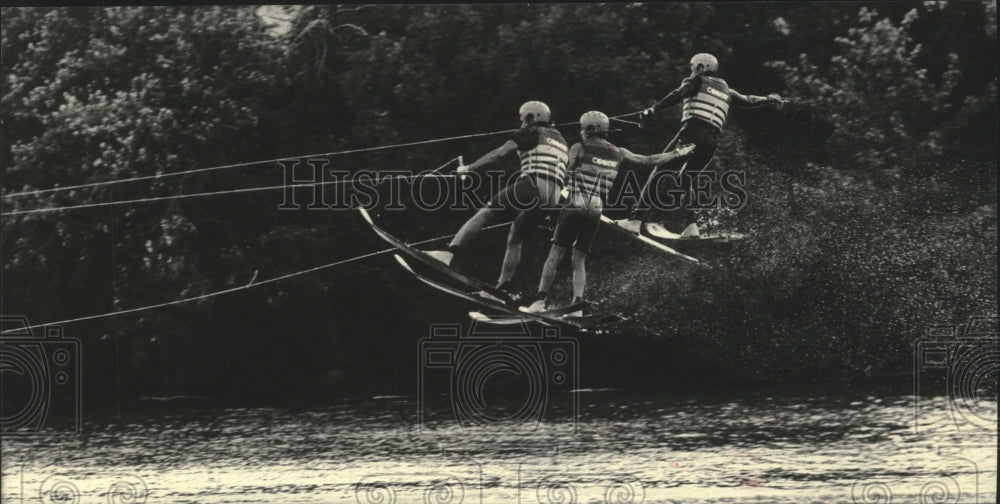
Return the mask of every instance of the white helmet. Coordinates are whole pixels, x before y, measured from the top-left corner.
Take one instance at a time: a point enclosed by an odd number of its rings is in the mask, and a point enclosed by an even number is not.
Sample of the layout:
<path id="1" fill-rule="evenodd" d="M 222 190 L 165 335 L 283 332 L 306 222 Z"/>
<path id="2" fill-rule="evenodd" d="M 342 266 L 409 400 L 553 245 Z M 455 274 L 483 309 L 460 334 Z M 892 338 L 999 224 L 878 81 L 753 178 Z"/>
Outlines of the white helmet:
<path id="1" fill-rule="evenodd" d="M 701 66 L 700 71 L 709 72 L 716 72 L 718 69 L 718 60 L 713 55 L 706 53 L 700 53 L 693 56 L 690 61 L 692 71 L 699 72 L 699 66 Z"/>
<path id="2" fill-rule="evenodd" d="M 538 101 L 528 101 L 521 105 L 519 110 L 519 114 L 521 121 L 528 125 L 540 122 L 549 122 L 551 114 L 549 108 L 545 103 Z"/>
<path id="3" fill-rule="evenodd" d="M 580 119 L 581 129 L 584 131 L 592 134 L 597 133 L 606 133 L 609 129 L 609 119 L 607 115 L 598 111 L 588 111 L 581 116 Z"/>

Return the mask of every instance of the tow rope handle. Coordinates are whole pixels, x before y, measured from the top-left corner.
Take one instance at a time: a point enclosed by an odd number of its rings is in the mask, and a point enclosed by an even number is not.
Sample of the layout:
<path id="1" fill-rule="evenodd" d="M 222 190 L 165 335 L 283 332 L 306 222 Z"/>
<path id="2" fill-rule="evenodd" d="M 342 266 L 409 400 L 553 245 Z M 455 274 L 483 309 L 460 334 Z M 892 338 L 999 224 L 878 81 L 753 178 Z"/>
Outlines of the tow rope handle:
<path id="1" fill-rule="evenodd" d="M 460 155 L 455 158 L 450 159 L 449 161 L 442 165 L 432 170 L 431 170 L 430 174 L 437 174 L 446 167 L 450 165 L 452 162 L 457 160 L 457 168 L 465 167 L 463 155 Z M 464 178 L 467 175 L 464 173 L 457 173 L 456 176 L 460 179 Z"/>

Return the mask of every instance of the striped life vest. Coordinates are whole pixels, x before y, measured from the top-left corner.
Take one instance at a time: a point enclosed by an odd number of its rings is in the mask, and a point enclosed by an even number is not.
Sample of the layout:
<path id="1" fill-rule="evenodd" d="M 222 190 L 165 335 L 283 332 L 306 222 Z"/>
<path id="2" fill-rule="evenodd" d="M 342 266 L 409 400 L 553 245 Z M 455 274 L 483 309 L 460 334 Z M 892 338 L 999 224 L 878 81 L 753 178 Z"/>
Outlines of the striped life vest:
<path id="1" fill-rule="evenodd" d="M 623 158 L 620 149 L 604 139 L 592 138 L 584 142 L 579 164 L 569 175 L 570 180 L 569 187 L 571 194 L 598 195 L 605 200 L 617 176 L 619 167 Z"/>
<path id="2" fill-rule="evenodd" d="M 730 92 L 727 83 L 720 78 L 701 75 L 699 88 L 695 95 L 684 99 L 683 105 L 682 122 L 695 118 L 706 122 L 721 131 L 727 119 L 731 98 Z"/>
<path id="3" fill-rule="evenodd" d="M 535 175 L 549 179 L 554 182 L 561 188 L 564 184 L 566 169 L 566 165 L 568 161 L 568 150 L 565 139 L 558 130 L 545 126 L 537 126 L 538 136 L 538 141 L 537 145 L 525 151 L 518 151 L 522 176 Z"/>

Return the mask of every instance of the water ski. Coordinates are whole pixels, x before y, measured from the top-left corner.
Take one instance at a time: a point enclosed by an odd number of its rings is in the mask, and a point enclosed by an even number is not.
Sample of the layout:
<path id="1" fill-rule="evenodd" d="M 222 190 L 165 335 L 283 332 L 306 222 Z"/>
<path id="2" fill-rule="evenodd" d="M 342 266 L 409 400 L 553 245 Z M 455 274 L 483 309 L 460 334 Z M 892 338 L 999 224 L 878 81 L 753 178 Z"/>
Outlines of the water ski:
<path id="1" fill-rule="evenodd" d="M 619 232 L 626 234 L 643 243 L 666 253 L 680 257 L 696 263 L 701 262 L 695 258 L 682 253 L 672 248 L 649 237 L 640 234 L 632 230 L 619 225 L 618 222 L 611 219 L 602 214 L 601 221 Z"/>
<path id="2" fill-rule="evenodd" d="M 574 312 L 580 312 L 591 307 L 589 302 L 583 301 L 552 309 L 539 312 L 527 312 L 525 307 L 519 307 L 519 311 L 523 313 L 535 313 L 549 317 L 561 318 L 565 318 L 570 314 Z M 498 325 L 515 324 L 523 321 L 523 317 L 506 313 L 494 316 L 487 315 L 478 311 L 469 312 L 470 317 L 474 320 L 482 322 L 490 322 Z"/>
<path id="3" fill-rule="evenodd" d="M 529 320 L 545 324 L 580 330 L 585 328 L 582 325 L 573 321 L 538 313 L 526 313 L 500 301 L 483 297 L 476 292 L 469 292 L 447 285 L 425 276 L 413 270 L 410 265 L 398 254 L 393 257 L 405 270 L 422 282 L 436 289 L 484 308 L 491 309 L 501 313 L 506 317 L 514 317 L 524 320 Z"/>
<path id="4" fill-rule="evenodd" d="M 668 242 L 677 243 L 681 242 L 700 243 L 727 243 L 744 239 L 745 235 L 733 232 L 723 233 L 715 233 L 703 234 L 698 237 L 683 237 L 679 234 L 669 231 L 659 223 L 651 222 L 645 224 L 645 230 L 651 237 Z"/>
<path id="5" fill-rule="evenodd" d="M 465 274 L 448 266 L 425 253 L 413 247 L 376 225 L 367 211 L 363 208 L 358 208 L 359 212 L 365 221 L 378 236 L 413 259 L 425 265 L 434 271 L 450 278 L 472 289 L 485 292 L 503 301 L 507 305 L 512 306 L 516 304 L 507 293 L 477 278 Z"/>
<path id="6" fill-rule="evenodd" d="M 603 314 L 573 315 L 570 313 L 557 316 L 559 320 L 579 326 L 584 330 L 592 330 L 605 328 L 629 319 L 617 314 Z M 524 316 L 504 313 L 493 315 L 486 314 L 481 311 L 470 311 L 469 315 L 471 319 L 477 322 L 498 325 L 510 325 L 521 324 L 530 319 Z M 547 316 L 556 315 L 551 312 L 541 312 Z M 521 315 L 528 315 L 525 311 Z"/>

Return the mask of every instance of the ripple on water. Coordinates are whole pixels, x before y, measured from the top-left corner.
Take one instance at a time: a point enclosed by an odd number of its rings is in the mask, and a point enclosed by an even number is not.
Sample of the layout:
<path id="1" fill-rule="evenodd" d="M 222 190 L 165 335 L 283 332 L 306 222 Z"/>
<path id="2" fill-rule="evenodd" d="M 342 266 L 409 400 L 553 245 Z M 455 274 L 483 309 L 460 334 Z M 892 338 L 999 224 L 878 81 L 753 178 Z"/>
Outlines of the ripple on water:
<path id="1" fill-rule="evenodd" d="M 368 501 L 390 495 L 404 502 L 482 494 L 486 502 L 575 496 L 578 502 L 602 502 L 610 495 L 624 502 L 734 502 L 850 502 L 859 496 L 873 498 L 890 491 L 894 502 L 915 502 L 924 497 L 955 496 L 970 500 L 978 492 L 980 502 L 995 501 L 997 432 L 961 422 L 944 398 L 878 397 L 831 399 L 808 397 L 774 397 L 727 400 L 650 398 L 628 399 L 599 392 L 579 394 L 581 416 L 575 424 L 564 410 L 549 411 L 556 420 L 528 425 L 510 420 L 468 427 L 448 420 L 420 426 L 414 399 L 382 399 L 310 409 L 243 408 L 129 416 L 124 423 L 90 425 L 80 437 L 3 438 L 3 503 L 35 498 L 53 482 L 69 482 L 86 495 L 102 496 L 111 488 L 144 488 L 155 502 L 341 502 Z M 985 403 L 978 415 L 996 415 L 996 403 Z"/>

